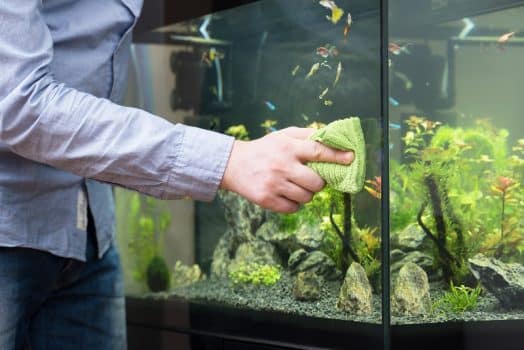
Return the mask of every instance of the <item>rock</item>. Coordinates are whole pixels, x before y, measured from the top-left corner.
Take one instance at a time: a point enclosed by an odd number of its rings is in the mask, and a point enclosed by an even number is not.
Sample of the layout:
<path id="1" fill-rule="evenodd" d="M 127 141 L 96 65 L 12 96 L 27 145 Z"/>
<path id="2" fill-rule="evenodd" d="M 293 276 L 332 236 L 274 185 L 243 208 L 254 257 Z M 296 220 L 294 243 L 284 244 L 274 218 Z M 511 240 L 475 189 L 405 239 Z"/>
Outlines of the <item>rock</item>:
<path id="1" fill-rule="evenodd" d="M 288 268 L 292 271 L 296 270 L 299 264 L 303 261 L 304 261 L 308 254 L 304 249 L 298 249 L 291 254 L 288 260 Z"/>
<path id="2" fill-rule="evenodd" d="M 238 235 L 230 229 L 220 238 L 218 243 L 214 250 L 213 255 L 211 267 L 211 277 L 220 277 L 224 278 L 228 276 L 228 267 L 232 260 L 235 255 L 237 249 L 239 245 L 247 241 L 247 237 Z"/>
<path id="3" fill-rule="evenodd" d="M 290 270 L 291 274 L 296 274 L 303 271 L 312 271 L 321 276 L 329 280 L 341 279 L 342 273 L 336 267 L 336 266 L 332 259 L 324 253 L 320 251 L 307 252 L 303 249 L 299 249 L 291 254 L 288 261 L 288 267 Z"/>
<path id="4" fill-rule="evenodd" d="M 242 243 L 237 248 L 234 259 L 230 263 L 228 267 L 228 273 L 233 270 L 236 270 L 239 266 L 251 264 L 269 265 L 276 266 L 280 265 L 281 263 L 274 246 L 267 242 L 258 239 L 254 239 L 248 242 Z"/>
<path id="5" fill-rule="evenodd" d="M 406 253 L 399 249 L 394 249 L 390 251 L 390 263 L 393 264 L 405 258 L 406 254 Z"/>
<path id="6" fill-rule="evenodd" d="M 400 232 L 393 235 L 392 243 L 392 247 L 399 249 L 405 252 L 418 250 L 419 251 L 429 248 L 430 243 L 428 238 L 424 232 L 418 224 L 414 223 L 410 224 Z"/>
<path id="7" fill-rule="evenodd" d="M 304 224 L 304 225 L 300 226 L 298 230 L 295 234 L 297 243 L 302 247 L 307 250 L 314 250 L 319 249 L 322 243 L 324 236 L 324 234 L 319 228 Z"/>
<path id="8" fill-rule="evenodd" d="M 417 251 L 405 253 L 397 249 L 392 251 L 391 252 L 391 273 L 396 275 L 405 264 L 411 263 L 416 265 L 422 268 L 427 273 L 429 280 L 433 281 L 440 279 L 440 274 L 435 270 L 434 263 L 434 258 L 430 255 Z"/>
<path id="9" fill-rule="evenodd" d="M 337 304 L 337 308 L 348 312 L 363 315 L 372 313 L 372 289 L 364 269 L 360 264 L 353 262 L 347 271 L 340 292 Z"/>
<path id="10" fill-rule="evenodd" d="M 228 268 L 236 254 L 238 247 L 242 244 L 253 240 L 262 223 L 266 221 L 274 221 L 275 217 L 271 216 L 268 211 L 248 201 L 235 193 L 227 191 L 219 191 L 219 197 L 224 207 L 225 217 L 227 229 L 223 236 L 220 239 L 213 253 L 213 258 L 211 266 L 211 277 L 225 278 L 228 274 Z"/>
<path id="11" fill-rule="evenodd" d="M 299 248 L 299 246 L 297 242 L 296 235 L 289 233 L 280 231 L 276 222 L 272 221 L 267 221 L 260 226 L 255 235 L 258 238 L 271 243 L 283 251 L 289 254 L 291 252 Z"/>
<path id="12" fill-rule="evenodd" d="M 167 291 L 170 285 L 170 276 L 168 268 L 164 258 L 159 256 L 156 256 L 152 258 L 147 267 L 146 273 L 147 279 L 147 284 L 149 288 L 152 292 L 156 292 Z"/>
<path id="13" fill-rule="evenodd" d="M 186 286 L 194 283 L 202 279 L 206 279 L 200 268 L 199 265 L 195 264 L 190 266 L 184 264 L 180 261 L 176 261 L 172 274 L 172 287 L 174 288 Z"/>
<path id="14" fill-rule="evenodd" d="M 304 272 L 299 272 L 296 277 L 293 289 L 293 294 L 295 299 L 303 301 L 312 301 L 320 299 L 321 278 L 312 271 L 306 271 Z"/>
<path id="15" fill-rule="evenodd" d="M 232 192 L 226 191 L 219 191 L 219 197 L 224 207 L 226 224 L 230 230 L 240 236 L 248 236 L 247 239 L 251 238 L 256 232 L 269 215 L 267 210 L 248 201 L 242 197 Z"/>
<path id="16" fill-rule="evenodd" d="M 428 277 L 425 271 L 415 264 L 407 262 L 400 270 L 394 284 L 392 298 L 391 302 L 392 312 L 397 315 L 405 315 L 409 316 L 422 315 L 427 315 L 431 310 L 431 304 Z"/>
<path id="17" fill-rule="evenodd" d="M 489 258 L 482 254 L 478 254 L 468 260 L 470 270 L 478 281 L 501 302 L 504 307 L 513 307 L 524 308 L 524 266 L 517 263 L 506 263 L 494 258 Z"/>

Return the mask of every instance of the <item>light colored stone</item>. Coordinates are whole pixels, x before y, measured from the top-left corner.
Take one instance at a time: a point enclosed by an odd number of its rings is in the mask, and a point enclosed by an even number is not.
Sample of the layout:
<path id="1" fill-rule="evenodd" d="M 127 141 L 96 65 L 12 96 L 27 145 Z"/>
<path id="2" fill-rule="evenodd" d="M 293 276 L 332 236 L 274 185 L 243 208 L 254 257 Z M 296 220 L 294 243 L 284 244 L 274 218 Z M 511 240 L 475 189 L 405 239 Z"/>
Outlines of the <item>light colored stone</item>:
<path id="1" fill-rule="evenodd" d="M 407 253 L 399 254 L 400 250 L 393 250 L 391 258 L 391 273 L 395 275 L 399 272 L 402 267 L 408 263 L 412 263 L 422 268 L 428 275 L 429 280 L 433 281 L 437 280 L 441 277 L 435 269 L 434 258 L 430 255 L 422 252 L 416 251 L 412 251 Z M 393 256 L 393 251 L 395 253 Z"/>
<path id="2" fill-rule="evenodd" d="M 429 243 L 430 243 L 428 238 L 422 229 L 418 224 L 414 223 L 405 227 L 402 231 L 392 235 L 393 236 L 392 243 L 392 247 L 395 248 L 400 249 L 405 252 L 417 250 L 424 250 L 429 247 Z"/>
<path id="3" fill-rule="evenodd" d="M 280 265 L 280 260 L 274 246 L 270 243 L 258 239 L 254 239 L 248 242 L 242 243 L 237 248 L 234 259 L 230 263 L 228 267 L 228 273 L 232 271 L 237 270 L 239 266 L 254 264 L 278 266 Z"/>
<path id="4" fill-rule="evenodd" d="M 322 243 L 324 237 L 324 233 L 318 228 L 305 224 L 300 226 L 296 233 L 296 240 L 299 245 L 303 248 L 307 250 L 314 250 L 319 249 Z"/>
<path id="5" fill-rule="evenodd" d="M 267 221 L 259 227 L 256 233 L 256 237 L 265 241 L 271 243 L 288 254 L 293 251 L 299 248 L 297 241 L 296 235 L 291 233 L 285 232 L 280 231 L 276 222 L 272 221 Z"/>
<path id="6" fill-rule="evenodd" d="M 392 312 L 397 315 L 405 315 L 409 316 L 420 315 L 427 315 L 431 310 L 431 304 L 429 284 L 426 272 L 421 268 L 415 264 L 411 263 L 406 263 L 400 270 L 394 284 L 392 298 L 391 302 Z"/>
<path id="7" fill-rule="evenodd" d="M 306 271 L 304 272 L 299 272 L 295 279 L 293 290 L 293 294 L 295 299 L 303 301 L 312 301 L 320 299 L 321 277 L 317 275 L 311 271 Z"/>
<path id="8" fill-rule="evenodd" d="M 372 289 L 364 269 L 360 264 L 353 262 L 347 271 L 344 281 L 340 290 L 339 296 L 337 304 L 337 308 L 351 313 L 363 315 L 372 313 Z"/>
<path id="9" fill-rule="evenodd" d="M 184 264 L 180 261 L 176 261 L 172 274 L 172 288 L 183 287 L 194 283 L 202 279 L 206 279 L 200 268 L 199 265 L 195 264 L 190 266 Z"/>

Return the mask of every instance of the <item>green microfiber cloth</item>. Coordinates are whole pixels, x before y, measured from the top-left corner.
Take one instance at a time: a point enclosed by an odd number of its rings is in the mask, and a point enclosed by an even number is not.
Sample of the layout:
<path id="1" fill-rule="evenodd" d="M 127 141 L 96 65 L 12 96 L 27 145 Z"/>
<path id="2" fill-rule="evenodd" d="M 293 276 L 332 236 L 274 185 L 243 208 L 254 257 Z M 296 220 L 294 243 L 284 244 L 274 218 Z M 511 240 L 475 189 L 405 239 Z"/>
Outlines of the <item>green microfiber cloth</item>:
<path id="1" fill-rule="evenodd" d="M 347 165 L 319 162 L 311 162 L 307 165 L 317 172 L 326 182 L 332 188 L 339 191 L 353 194 L 361 191 L 364 185 L 365 177 L 365 142 L 359 117 L 351 117 L 335 121 L 320 129 L 313 133 L 310 138 L 321 143 L 333 148 L 346 151 L 353 150 L 355 158 L 351 164 Z"/>

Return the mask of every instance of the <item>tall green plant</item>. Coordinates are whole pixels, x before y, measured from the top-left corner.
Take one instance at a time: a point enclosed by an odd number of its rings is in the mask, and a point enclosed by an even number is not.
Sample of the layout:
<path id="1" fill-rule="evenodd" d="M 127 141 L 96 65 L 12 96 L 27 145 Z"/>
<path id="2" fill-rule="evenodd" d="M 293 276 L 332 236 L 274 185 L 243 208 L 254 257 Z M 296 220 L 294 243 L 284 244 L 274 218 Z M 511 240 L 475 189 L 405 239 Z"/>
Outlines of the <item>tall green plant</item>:
<path id="1" fill-rule="evenodd" d="M 149 285 L 148 280 L 148 270 L 158 272 L 151 267 L 151 263 L 155 261 L 155 266 L 160 266 L 159 259 L 161 259 L 163 245 L 165 232 L 167 231 L 171 223 L 171 216 L 164 203 L 153 198 L 141 195 L 135 192 L 129 192 L 129 206 L 128 223 L 130 239 L 128 245 L 131 258 L 134 268 L 132 273 L 132 277 L 141 283 Z"/>

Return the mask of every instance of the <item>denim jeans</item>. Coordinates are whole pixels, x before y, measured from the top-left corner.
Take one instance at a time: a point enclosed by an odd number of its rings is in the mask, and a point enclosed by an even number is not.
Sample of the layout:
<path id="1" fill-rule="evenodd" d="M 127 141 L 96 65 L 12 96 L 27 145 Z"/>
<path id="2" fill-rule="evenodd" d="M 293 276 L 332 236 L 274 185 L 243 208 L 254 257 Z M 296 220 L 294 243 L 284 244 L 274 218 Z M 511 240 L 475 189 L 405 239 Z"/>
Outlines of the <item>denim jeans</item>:
<path id="1" fill-rule="evenodd" d="M 126 348 L 125 303 L 123 289 L 123 278 L 117 248 L 113 245 L 101 259 L 97 259 L 97 245 L 92 220 L 88 223 L 88 241 L 86 249 L 86 262 L 58 257 L 41 251 L 25 248 L 0 248 L 0 350 L 30 349 L 35 350 L 87 349 L 92 350 L 118 350 Z"/>

